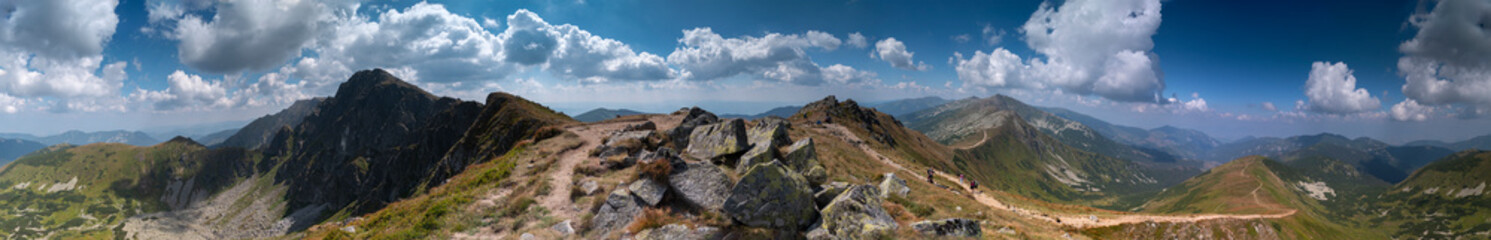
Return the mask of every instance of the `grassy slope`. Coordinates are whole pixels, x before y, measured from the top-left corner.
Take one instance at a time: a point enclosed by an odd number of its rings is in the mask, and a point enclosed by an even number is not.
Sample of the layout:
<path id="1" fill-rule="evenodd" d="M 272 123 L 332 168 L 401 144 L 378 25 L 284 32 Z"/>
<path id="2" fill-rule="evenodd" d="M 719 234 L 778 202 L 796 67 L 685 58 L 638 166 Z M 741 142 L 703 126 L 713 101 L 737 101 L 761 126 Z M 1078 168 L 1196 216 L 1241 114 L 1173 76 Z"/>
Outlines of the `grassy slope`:
<path id="1" fill-rule="evenodd" d="M 19 159 L 0 173 L 0 206 L 7 206 L 0 209 L 0 233 L 13 237 L 30 238 L 50 235 L 62 238 L 109 238 L 120 233 L 113 229 L 127 217 L 140 213 L 166 210 L 166 206 L 159 200 L 166 183 L 170 180 L 193 176 L 204 169 L 202 162 L 183 160 L 193 158 L 190 153 L 203 150 L 202 146 L 191 143 L 172 141 L 149 147 L 139 147 L 122 144 L 104 143 L 73 147 L 64 145 L 54 146 Z M 49 192 L 39 186 L 68 182 L 77 177 L 76 189 L 68 191 Z M 19 184 L 27 184 L 27 188 L 14 188 Z"/>
<path id="2" fill-rule="evenodd" d="M 1385 199 L 1376 204 L 1383 212 L 1379 221 L 1397 230 L 1392 234 L 1396 237 L 1413 237 L 1452 238 L 1457 237 L 1484 238 L 1486 233 L 1491 232 L 1491 199 L 1483 188 L 1480 194 L 1461 196 L 1459 194 L 1491 182 L 1491 152 L 1483 151 L 1465 151 L 1450 156 L 1425 166 L 1414 173 L 1381 198 Z"/>
<path id="3" fill-rule="evenodd" d="M 1310 198 L 1297 191 L 1290 181 L 1304 178 L 1300 172 L 1267 158 L 1252 156 L 1232 161 L 1212 169 L 1177 186 L 1167 189 L 1144 206 L 1143 212 L 1177 214 L 1206 213 L 1225 214 L 1267 214 L 1282 213 L 1292 208 L 1298 212 L 1285 218 L 1242 221 L 1247 222 L 1261 221 L 1278 233 L 1278 237 L 1289 239 L 1374 239 L 1384 237 L 1385 233 L 1379 230 L 1362 226 L 1350 219 L 1344 219 L 1331 212 L 1318 200 Z M 1124 225 L 1113 227 L 1089 230 L 1088 234 L 1100 237 L 1119 237 L 1113 234 L 1135 226 Z M 1238 222 L 1218 221 L 1206 221 L 1183 227 L 1203 227 L 1220 228 L 1235 227 Z"/>

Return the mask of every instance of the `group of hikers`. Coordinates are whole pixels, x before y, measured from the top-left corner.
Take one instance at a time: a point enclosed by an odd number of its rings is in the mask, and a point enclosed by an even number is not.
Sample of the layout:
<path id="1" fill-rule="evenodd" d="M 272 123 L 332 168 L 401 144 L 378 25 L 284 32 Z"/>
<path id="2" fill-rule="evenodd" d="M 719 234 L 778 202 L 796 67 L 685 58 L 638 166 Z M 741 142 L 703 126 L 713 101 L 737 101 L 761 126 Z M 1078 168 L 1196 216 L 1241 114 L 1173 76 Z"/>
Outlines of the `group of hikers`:
<path id="1" fill-rule="evenodd" d="M 967 179 L 966 180 L 962 173 L 958 173 L 959 181 L 959 185 L 963 184 L 966 182 L 969 186 L 970 189 L 976 193 L 978 193 L 978 184 L 975 180 Z M 935 175 L 935 171 L 929 168 L 927 171 L 927 180 L 929 184 L 935 185 L 934 177 Z"/>

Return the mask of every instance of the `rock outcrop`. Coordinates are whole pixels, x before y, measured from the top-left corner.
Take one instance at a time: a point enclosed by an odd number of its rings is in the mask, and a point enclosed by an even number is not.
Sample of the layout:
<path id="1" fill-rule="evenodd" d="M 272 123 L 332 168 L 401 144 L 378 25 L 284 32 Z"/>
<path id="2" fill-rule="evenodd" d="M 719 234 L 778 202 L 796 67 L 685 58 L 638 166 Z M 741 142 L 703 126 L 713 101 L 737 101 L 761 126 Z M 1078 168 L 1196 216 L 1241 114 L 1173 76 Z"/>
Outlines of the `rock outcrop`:
<path id="1" fill-rule="evenodd" d="M 883 177 L 879 185 L 881 193 L 881 198 L 887 198 L 894 195 L 904 197 L 910 192 L 910 188 L 907 185 L 906 181 L 899 178 L 893 173 L 886 173 Z"/>
<path id="2" fill-rule="evenodd" d="M 815 203 L 820 207 L 825 207 L 851 186 L 844 182 L 831 182 L 833 183 L 825 184 L 820 186 L 821 190 L 820 190 L 814 194 Z"/>
<path id="3" fill-rule="evenodd" d="M 667 131 L 666 133 L 674 147 L 681 148 L 690 144 L 690 136 L 695 128 L 702 125 L 718 123 L 720 119 L 715 115 L 697 107 L 693 107 L 685 110 L 681 110 L 679 114 L 686 114 L 678 126 Z"/>
<path id="4" fill-rule="evenodd" d="M 782 157 L 777 148 L 787 144 L 791 141 L 786 134 L 791 124 L 784 119 L 777 117 L 767 117 L 758 120 L 747 132 L 748 139 L 751 146 L 750 150 L 743 154 L 736 166 L 737 171 L 743 171 L 753 165 L 767 162 Z"/>
<path id="5" fill-rule="evenodd" d="M 694 129 L 690 135 L 688 147 L 685 152 L 696 159 L 707 160 L 717 160 L 722 157 L 745 152 L 749 146 L 747 141 L 744 122 L 738 119 L 734 119 L 726 122 L 700 126 Z"/>
<path id="6" fill-rule="evenodd" d="M 726 199 L 730 196 L 732 184 L 730 178 L 717 166 L 707 163 L 690 163 L 681 168 L 675 167 L 668 179 L 668 184 L 682 200 L 690 204 L 707 210 L 718 211 L 723 209 Z"/>
<path id="7" fill-rule="evenodd" d="M 731 190 L 729 198 L 725 201 L 724 211 L 731 218 L 748 226 L 798 230 L 806 228 L 814 222 L 818 216 L 807 181 L 803 177 L 792 171 L 778 161 L 753 166 Z"/>
<path id="8" fill-rule="evenodd" d="M 649 206 L 657 206 L 658 203 L 661 202 L 667 190 L 668 186 L 661 182 L 646 178 L 641 178 L 629 185 L 628 188 L 632 194 L 645 202 Z"/>
<path id="9" fill-rule="evenodd" d="M 973 237 L 979 236 L 982 231 L 978 222 L 975 220 L 956 218 L 948 218 L 950 219 L 922 221 L 912 224 L 912 228 L 923 235 L 934 236 L 950 236 Z"/>
<path id="10" fill-rule="evenodd" d="M 710 239 L 718 239 L 722 237 L 720 229 L 706 226 L 701 226 L 694 229 L 690 229 L 686 226 L 681 224 L 670 224 L 654 229 L 644 230 L 635 235 L 633 239 L 646 240 L 687 240 Z"/>
<path id="11" fill-rule="evenodd" d="M 646 203 L 630 194 L 626 189 L 618 189 L 611 192 L 603 204 L 592 219 L 588 230 L 603 233 L 611 232 L 626 226 L 632 222 L 643 210 L 642 206 Z"/>
<path id="12" fill-rule="evenodd" d="M 822 210 L 822 222 L 820 226 L 830 235 L 848 238 L 871 238 L 888 235 L 894 232 L 898 227 L 897 223 L 880 205 L 882 201 L 879 197 L 879 189 L 873 186 L 865 185 L 857 185 L 848 188 Z"/>

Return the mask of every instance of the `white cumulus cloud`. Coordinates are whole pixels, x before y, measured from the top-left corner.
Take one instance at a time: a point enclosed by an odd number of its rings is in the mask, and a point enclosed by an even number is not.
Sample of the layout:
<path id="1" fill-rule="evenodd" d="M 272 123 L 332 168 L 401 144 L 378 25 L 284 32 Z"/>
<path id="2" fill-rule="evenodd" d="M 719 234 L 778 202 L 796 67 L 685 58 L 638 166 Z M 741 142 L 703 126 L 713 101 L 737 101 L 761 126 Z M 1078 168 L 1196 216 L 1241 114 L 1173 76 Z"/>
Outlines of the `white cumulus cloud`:
<path id="1" fill-rule="evenodd" d="M 922 62 L 917 62 L 913 60 L 914 52 L 908 51 L 904 43 L 892 37 L 876 42 L 876 52 L 879 58 L 889 63 L 894 67 L 909 70 L 924 71 L 930 68 L 928 65 Z"/>
<path id="2" fill-rule="evenodd" d="M 790 34 L 768 33 L 761 37 L 747 36 L 736 38 L 726 38 L 713 32 L 711 28 L 697 28 L 684 31 L 684 37 L 679 40 L 680 45 L 667 58 L 668 62 L 680 67 L 690 79 L 701 80 L 713 80 L 745 74 L 756 75 L 763 78 L 807 85 L 817 85 L 824 81 L 823 68 L 813 62 L 807 54 L 807 50 L 814 48 L 829 50 L 836 49 L 840 43 L 836 38 L 829 40 L 833 36 L 809 31 L 806 35 Z"/>
<path id="3" fill-rule="evenodd" d="M 300 55 L 301 49 L 309 45 L 335 17 L 336 6 L 317 1 L 262 0 L 220 1 L 214 5 L 214 14 L 209 20 L 198 14 L 174 12 L 181 10 L 165 4 L 150 8 L 152 22 L 164 21 L 160 18 L 179 17 L 173 30 L 166 36 L 179 40 L 178 54 L 182 63 L 195 69 L 215 73 L 235 73 L 251 70 L 269 69 L 283 64 Z"/>
<path id="4" fill-rule="evenodd" d="M 1398 50 L 1403 54 L 1396 65 L 1406 81 L 1401 90 L 1409 98 L 1420 104 L 1433 105 L 1456 104 L 1466 104 L 1475 109 L 1466 113 L 1483 112 L 1491 108 L 1491 73 L 1491 38 L 1485 37 L 1491 34 L 1491 27 L 1488 22 L 1491 17 L 1491 2 L 1471 0 L 1446 0 L 1437 2 L 1429 12 L 1416 13 L 1409 19 L 1410 25 L 1418 30 L 1413 38 L 1401 43 Z"/>
<path id="5" fill-rule="evenodd" d="M 1161 103 L 1160 93 L 1165 87 L 1157 56 L 1151 51 L 1154 45 L 1152 39 L 1161 22 L 1161 3 L 1157 0 L 1124 0 L 1118 1 L 1072 0 L 1057 7 L 1045 2 L 1020 29 L 1027 45 L 1045 58 L 1030 58 L 1022 62 L 1019 57 L 1001 48 L 987 54 L 977 50 L 970 59 L 962 59 L 961 54 L 954 57 L 960 79 L 973 86 L 994 87 L 1016 87 L 1059 90 L 1080 94 L 1092 94 L 1119 101 Z M 997 30 L 986 28 L 985 35 L 997 35 Z"/>
<path id="6" fill-rule="evenodd" d="M 848 34 L 848 39 L 845 43 L 855 48 L 864 48 L 868 47 L 868 39 L 862 34 L 858 32 Z"/>
<path id="7" fill-rule="evenodd" d="M 118 109 L 124 103 L 105 98 L 116 97 L 126 75 L 124 71 L 127 64 L 122 61 L 104 64 L 102 54 L 103 48 L 114 33 L 119 20 L 113 9 L 119 4 L 116 0 L 56 0 L 52 1 L 0 1 L 0 93 L 9 98 L 4 109 L 6 113 L 19 104 L 54 105 L 49 108 L 54 111 Z M 72 108 L 67 105 L 82 102 L 97 103 L 87 108 Z"/>
<path id="8" fill-rule="evenodd" d="M 220 81 L 210 81 L 204 80 L 198 75 L 184 73 L 178 69 L 167 77 L 168 89 L 161 91 L 138 90 L 130 96 L 136 101 L 153 102 L 154 109 L 160 111 L 169 111 L 192 108 L 219 107 L 233 107 L 233 101 L 228 98 L 226 89 Z"/>
<path id="9" fill-rule="evenodd" d="M 1401 121 L 1426 121 L 1436 108 L 1429 106 L 1425 106 L 1418 104 L 1414 99 L 1407 99 L 1395 105 L 1390 109 L 1390 115 L 1394 120 Z"/>
<path id="10" fill-rule="evenodd" d="M 1313 111 L 1334 114 L 1346 114 L 1363 112 L 1375 110 L 1381 107 L 1380 99 L 1371 96 L 1367 90 L 1356 88 L 1356 80 L 1351 69 L 1344 63 L 1340 62 L 1336 63 L 1314 62 L 1305 86 L 1309 109 Z"/>

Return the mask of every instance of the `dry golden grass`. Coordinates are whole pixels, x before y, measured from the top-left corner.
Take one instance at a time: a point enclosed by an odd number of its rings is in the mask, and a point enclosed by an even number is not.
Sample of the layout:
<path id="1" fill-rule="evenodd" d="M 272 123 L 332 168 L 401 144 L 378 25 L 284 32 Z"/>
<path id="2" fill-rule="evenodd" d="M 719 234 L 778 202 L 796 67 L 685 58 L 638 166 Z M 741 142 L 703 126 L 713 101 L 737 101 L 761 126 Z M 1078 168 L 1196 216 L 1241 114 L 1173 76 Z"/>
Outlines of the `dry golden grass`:
<path id="1" fill-rule="evenodd" d="M 671 163 L 663 159 L 656 159 L 638 164 L 638 179 L 647 178 L 657 181 L 667 181 L 667 178 L 673 171 Z"/>
<path id="2" fill-rule="evenodd" d="M 625 229 L 627 232 L 636 233 L 646 229 L 651 229 L 674 223 L 678 223 L 683 220 L 667 209 L 659 208 L 647 208 L 643 210 L 642 214 L 636 217 Z"/>

